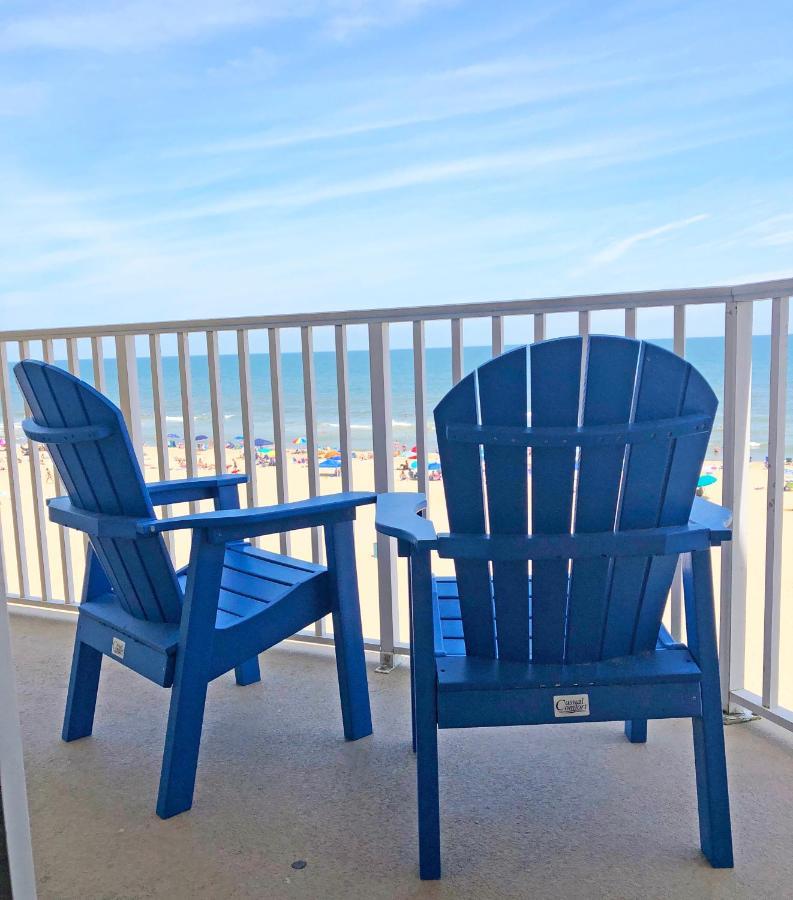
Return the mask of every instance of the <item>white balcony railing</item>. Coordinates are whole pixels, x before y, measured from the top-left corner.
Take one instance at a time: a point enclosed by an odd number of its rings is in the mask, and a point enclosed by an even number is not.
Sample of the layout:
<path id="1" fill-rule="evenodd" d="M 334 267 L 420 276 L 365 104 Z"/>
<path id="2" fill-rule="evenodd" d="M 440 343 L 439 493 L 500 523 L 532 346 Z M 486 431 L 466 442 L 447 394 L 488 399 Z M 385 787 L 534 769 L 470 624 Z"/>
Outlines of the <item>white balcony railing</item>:
<path id="1" fill-rule="evenodd" d="M 786 437 L 786 406 L 791 400 L 787 371 L 789 297 L 793 291 L 793 279 L 723 287 L 354 311 L 0 332 L 0 421 L 5 441 L 5 472 L 0 471 L 0 572 L 13 602 L 56 610 L 75 608 L 82 571 L 82 542 L 46 521 L 46 499 L 62 490 L 57 478 L 17 428 L 24 411 L 9 368 L 14 359 L 33 356 L 64 365 L 116 397 L 126 418 L 136 453 L 145 462 L 142 411 L 145 406 L 153 420 L 153 472 L 145 472 L 147 479 L 174 477 L 166 413 L 178 400 L 184 445 L 181 473 L 188 477 L 199 474 L 199 466 L 226 469 L 226 406 L 229 402 L 229 370 L 222 367 L 221 346 L 235 336 L 234 407 L 238 389 L 243 469 L 256 473 L 255 403 L 258 399 L 252 366 L 252 341 L 266 349 L 269 409 L 275 455 L 273 498 L 282 503 L 290 498 L 288 410 L 281 336 L 299 330 L 306 458 L 304 490 L 310 497 L 320 493 L 318 391 L 314 345 L 315 329 L 332 329 L 335 361 L 334 441 L 341 451 L 340 488 L 365 487 L 354 483 L 353 407 L 361 398 L 352 396 L 347 331 L 366 326 L 373 482 L 376 491 L 394 490 L 391 331 L 411 329 L 413 410 L 418 489 L 427 492 L 427 462 L 432 442 L 427 423 L 433 373 L 427 366 L 426 323 L 450 322 L 451 381 L 460 380 L 465 368 L 465 322 L 490 319 L 491 354 L 503 352 L 507 328 L 510 345 L 545 339 L 548 324 L 562 313 L 577 314 L 577 333 L 588 335 L 593 313 L 616 312 L 625 335 L 636 336 L 639 311 L 651 308 L 672 308 L 672 349 L 685 356 L 687 310 L 707 305 L 724 316 L 721 500 L 733 509 L 735 539 L 720 552 L 720 641 L 724 705 L 739 704 L 793 731 L 793 679 L 783 672 L 784 703 L 780 705 L 780 660 L 793 657 L 793 627 L 783 636 L 783 501 Z M 376 537 L 376 586 L 362 578 L 362 598 L 368 647 L 379 650 L 384 669 L 406 648 L 406 600 L 397 573 L 393 541 Z M 761 415 L 767 423 L 768 459 L 764 517 L 765 541 L 759 552 L 764 577 L 752 581 L 752 604 L 748 604 L 748 557 L 762 537 L 749 527 L 748 465 L 751 421 Z M 756 306 L 771 303 L 767 417 L 752 404 L 753 317 Z M 206 369 L 211 464 L 198 457 L 193 370 Z M 667 617 L 674 635 L 683 633 L 680 579 L 672 589 Z M 169 381 L 164 370 L 163 340 L 175 341 L 179 378 Z M 375 535 L 365 520 L 358 525 L 358 543 L 371 552 Z M 244 500 L 249 506 L 262 502 L 258 477 L 250 478 Z M 316 532 L 306 536 L 303 552 L 320 561 L 321 545 Z M 319 622 L 309 640 L 332 641 L 328 624 Z M 285 553 L 300 536 L 281 535 L 275 548 Z M 144 378 L 152 399 L 141 403 L 141 383 Z M 116 355 L 105 357 L 106 346 L 112 342 Z"/>

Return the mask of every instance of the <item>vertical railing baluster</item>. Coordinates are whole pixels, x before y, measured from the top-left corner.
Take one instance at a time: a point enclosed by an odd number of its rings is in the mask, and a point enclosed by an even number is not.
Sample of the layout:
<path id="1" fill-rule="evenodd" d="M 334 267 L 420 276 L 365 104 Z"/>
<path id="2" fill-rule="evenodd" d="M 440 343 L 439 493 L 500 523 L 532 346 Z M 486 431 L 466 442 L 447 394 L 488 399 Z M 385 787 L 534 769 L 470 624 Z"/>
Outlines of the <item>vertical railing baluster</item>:
<path id="1" fill-rule="evenodd" d="M 413 353 L 415 408 L 416 432 L 416 457 L 418 485 L 418 492 L 428 495 L 427 460 L 427 423 L 425 373 L 426 360 L 425 355 L 425 329 L 423 320 L 413 321 Z"/>
<path id="2" fill-rule="evenodd" d="M 313 350 L 313 330 L 311 326 L 301 326 L 301 335 L 304 403 L 306 430 L 307 472 L 309 497 L 319 496 L 319 479 L 316 416 L 315 381 L 315 372 Z M 318 528 L 311 528 L 312 562 L 320 562 L 320 534 Z M 317 628 L 321 628 L 321 623 L 317 622 Z"/>
<path id="3" fill-rule="evenodd" d="M 389 324 L 384 321 L 368 324 L 370 367 L 370 381 L 372 412 L 375 490 L 379 493 L 393 491 L 394 482 Z M 393 538 L 377 534 L 377 554 L 380 622 L 380 662 L 379 671 L 389 671 L 394 664 L 395 630 L 398 620 L 395 555 Z"/>
<path id="4" fill-rule="evenodd" d="M 76 338 L 66 338 L 67 360 L 68 370 L 76 377 L 81 378 L 78 342 Z M 84 552 L 86 554 L 89 546 L 89 539 L 87 534 L 83 534 L 82 537 Z"/>
<path id="5" fill-rule="evenodd" d="M 8 466 L 10 500 L 18 581 L 18 593 L 21 598 L 30 599 L 31 594 L 28 568 L 19 467 L 17 456 L 17 444 L 10 390 L 10 375 L 8 365 L 7 345 L 3 341 L 0 345 L 0 412 L 6 444 L 5 448 Z"/>
<path id="6" fill-rule="evenodd" d="M 196 456 L 195 427 L 192 396 L 192 379 L 188 332 L 179 332 L 177 336 L 178 358 L 180 377 L 181 405 L 183 424 L 186 473 L 186 478 L 194 478 L 196 470 Z M 191 512 L 195 513 L 199 507 L 196 501 L 191 501 L 189 507 Z"/>
<path id="7" fill-rule="evenodd" d="M 723 707 L 729 712 L 731 688 L 744 689 L 747 568 L 746 554 L 747 540 L 747 522 L 744 513 L 746 488 L 748 484 L 749 416 L 751 397 L 752 342 L 752 302 L 732 301 L 725 304 L 725 350 L 723 482 L 722 504 L 733 511 L 732 540 L 721 547 L 721 584 L 719 638 L 721 688 Z"/>
<path id="8" fill-rule="evenodd" d="M 273 435 L 276 459 L 276 494 L 278 504 L 286 503 L 289 497 L 288 484 L 288 462 L 286 454 L 286 440 L 284 419 L 280 340 L 280 330 L 271 327 L 268 331 L 268 345 L 273 421 Z M 281 554 L 289 554 L 291 545 L 289 531 L 279 534 L 280 550 Z"/>
<path id="9" fill-rule="evenodd" d="M 454 317 L 451 321 L 452 368 L 452 383 L 456 384 L 462 379 L 463 367 L 464 363 L 463 356 L 464 352 L 463 329 L 463 319 Z"/>
<path id="10" fill-rule="evenodd" d="M 103 340 L 101 336 L 93 336 L 91 339 L 93 376 L 94 387 L 101 393 L 106 393 L 106 375 L 104 361 L 104 353 Z"/>
<path id="11" fill-rule="evenodd" d="M 682 640 L 683 600 L 682 566 L 679 560 L 670 591 L 670 629 L 672 637 L 676 640 Z M 675 305 L 673 309 L 673 350 L 680 358 L 685 358 L 685 345 L 686 309 L 684 305 Z"/>
<path id="12" fill-rule="evenodd" d="M 32 487 L 34 502 L 34 516 L 37 557 L 40 580 L 41 599 L 45 601 L 52 601 L 52 591 L 44 496 L 41 474 L 40 457 L 37 444 L 28 439 L 27 444 Z M 19 351 L 20 359 L 26 359 L 30 357 L 30 348 L 28 340 L 19 341 Z M 25 400 L 25 415 L 30 417 L 31 411 Z"/>
<path id="13" fill-rule="evenodd" d="M 504 353 L 504 316 L 496 315 L 491 317 L 491 348 L 492 356 L 496 357 Z"/>
<path id="14" fill-rule="evenodd" d="M 341 475 L 343 492 L 352 490 L 353 481 L 352 474 L 352 457 L 350 415 L 349 380 L 346 325 L 335 325 L 335 345 L 339 430 L 339 448 L 341 455 Z"/>
<path id="15" fill-rule="evenodd" d="M 789 297 L 772 299 L 769 419 L 765 560 L 765 588 L 762 705 L 767 708 L 778 706 L 780 647 L 780 622 L 784 488 L 787 382 L 789 309 Z"/>
<path id="16" fill-rule="evenodd" d="M 237 340 L 241 409 L 242 426 L 244 443 L 243 448 L 246 472 L 248 476 L 246 487 L 247 507 L 253 507 L 258 506 L 258 482 L 254 458 L 255 454 L 254 447 L 251 370 L 250 363 L 249 336 L 247 330 L 242 329 L 237 331 Z"/>
<path id="17" fill-rule="evenodd" d="M 214 329 L 206 332 L 207 355 L 212 429 L 214 468 L 217 475 L 222 475 L 226 472 L 225 451 L 224 412 L 223 406 L 219 351 L 218 334 Z"/>
<path id="18" fill-rule="evenodd" d="M 535 313 L 533 317 L 533 338 L 534 342 L 539 342 L 545 340 L 546 330 L 546 319 L 544 313 Z"/>
<path id="19" fill-rule="evenodd" d="M 162 355 L 160 337 L 158 333 L 151 333 L 149 337 L 149 350 L 151 374 L 153 409 L 158 476 L 160 480 L 170 480 L 171 474 L 167 430 L 167 418 L 165 402 L 165 385 L 163 375 Z M 165 532 L 164 536 L 169 547 L 173 549 L 174 540 L 172 532 Z M 163 508 L 163 514 L 165 518 L 170 517 L 172 509 L 169 505 Z"/>
<path id="20" fill-rule="evenodd" d="M 60 555 L 63 591 L 63 596 L 66 603 L 75 603 L 74 579 L 71 548 L 71 534 L 67 528 L 57 528 Z M 55 365 L 54 350 L 54 344 L 52 339 L 46 338 L 42 340 L 43 360 L 51 365 Z M 53 486 L 54 496 L 60 496 L 65 492 L 59 475 L 53 459 Z M 37 453 L 40 447 L 36 445 Z"/>
<path id="21" fill-rule="evenodd" d="M 143 450 L 140 409 L 138 370 L 134 335 L 119 335 L 115 337 L 120 406 L 126 422 L 132 445 L 142 469 L 145 465 Z"/>
<path id="22" fill-rule="evenodd" d="M 637 309 L 634 307 L 629 307 L 624 310 L 625 321 L 624 319 L 624 333 L 626 337 L 632 338 L 636 338 L 637 332 Z"/>
<path id="23" fill-rule="evenodd" d="M 578 331 L 580 336 L 586 338 L 590 332 L 590 310 L 580 310 L 578 314 Z"/>

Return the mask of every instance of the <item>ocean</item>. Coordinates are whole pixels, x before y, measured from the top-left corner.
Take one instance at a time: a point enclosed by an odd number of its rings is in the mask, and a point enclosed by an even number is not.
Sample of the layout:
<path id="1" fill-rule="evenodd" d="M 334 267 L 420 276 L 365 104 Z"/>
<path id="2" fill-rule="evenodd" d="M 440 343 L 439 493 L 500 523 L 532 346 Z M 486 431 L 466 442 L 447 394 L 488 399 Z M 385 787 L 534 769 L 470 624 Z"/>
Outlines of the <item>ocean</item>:
<path id="1" fill-rule="evenodd" d="M 768 429 L 770 336 L 753 336 L 752 350 L 753 362 L 751 420 L 752 458 L 763 459 L 767 451 Z M 415 441 L 413 374 L 413 358 L 411 349 L 391 350 L 393 435 L 395 440 L 411 447 Z M 351 349 L 348 353 L 351 430 L 353 449 L 372 449 L 372 434 L 368 351 Z M 334 352 L 320 351 L 314 353 L 317 431 L 320 445 L 337 445 L 339 437 Z M 305 421 L 301 353 L 287 352 L 282 354 L 283 403 L 287 440 L 304 435 Z M 268 355 L 263 353 L 251 353 L 254 436 L 271 440 L 273 431 Z M 686 340 L 686 358 L 699 369 L 722 401 L 724 340 L 720 337 L 699 337 Z M 433 445 L 432 409 L 451 385 L 451 349 L 447 347 L 426 348 L 426 375 L 428 438 Z M 224 437 L 227 442 L 242 434 L 237 355 L 220 356 L 221 379 L 224 415 Z M 211 423 L 207 360 L 205 356 L 191 355 L 193 405 L 196 434 L 211 434 Z M 178 358 L 166 355 L 162 361 L 168 432 L 179 435 L 183 432 Z M 143 437 L 146 443 L 154 443 L 153 403 L 149 359 L 138 358 Z M 469 346 L 464 350 L 464 371 L 469 371 L 489 359 L 490 347 Z M 786 456 L 793 456 L 793 390 L 789 385 L 787 399 Z M 119 397 L 115 359 L 105 359 L 108 393 L 115 401 Z M 723 438 L 721 408 L 713 431 L 710 452 L 720 449 Z M 12 378 L 12 403 L 15 424 L 23 418 L 21 397 Z M 81 360 L 81 375 L 89 382 L 93 380 L 91 360 Z M 661 339 L 654 342 L 671 350 L 672 341 Z"/>

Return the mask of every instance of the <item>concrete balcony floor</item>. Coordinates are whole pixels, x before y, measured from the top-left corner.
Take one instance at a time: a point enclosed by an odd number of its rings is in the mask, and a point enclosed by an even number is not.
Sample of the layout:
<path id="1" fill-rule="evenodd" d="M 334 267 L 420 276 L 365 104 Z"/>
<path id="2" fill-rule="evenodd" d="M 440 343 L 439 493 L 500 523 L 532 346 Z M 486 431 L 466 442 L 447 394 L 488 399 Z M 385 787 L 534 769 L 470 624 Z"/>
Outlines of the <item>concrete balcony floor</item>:
<path id="1" fill-rule="evenodd" d="M 93 738 L 66 745 L 59 738 L 74 628 L 60 622 L 14 615 L 12 625 L 24 737 L 35 858 L 41 898 L 368 898 L 776 898 L 793 896 L 793 737 L 762 721 L 726 729 L 737 868 L 713 871 L 699 854 L 690 727 L 686 721 L 651 722 L 648 745 L 629 745 L 618 723 L 440 733 L 444 881 L 422 884 L 417 878 L 414 763 L 410 747 L 408 675 L 404 665 L 388 676 L 369 673 L 375 735 L 350 745 L 342 740 L 333 655 L 328 649 L 290 643 L 265 654 L 262 684 L 239 689 L 227 675 L 210 687 L 193 811 L 164 823 L 153 814 L 169 694 L 109 660 L 104 666 Z M 290 867 L 297 859 L 307 863 L 300 871 Z"/>

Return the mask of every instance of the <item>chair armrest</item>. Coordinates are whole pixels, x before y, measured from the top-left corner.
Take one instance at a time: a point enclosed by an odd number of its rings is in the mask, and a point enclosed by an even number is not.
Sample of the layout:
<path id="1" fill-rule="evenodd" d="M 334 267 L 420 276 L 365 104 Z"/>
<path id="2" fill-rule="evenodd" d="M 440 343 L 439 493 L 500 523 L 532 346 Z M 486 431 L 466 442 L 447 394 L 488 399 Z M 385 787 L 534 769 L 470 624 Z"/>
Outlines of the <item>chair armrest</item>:
<path id="1" fill-rule="evenodd" d="M 54 523 L 81 531 L 93 537 L 104 538 L 126 538 L 134 540 L 139 536 L 137 528 L 141 521 L 148 521 L 136 517 L 116 516 L 89 511 L 73 506 L 67 496 L 48 499 L 49 518 Z"/>
<path id="2" fill-rule="evenodd" d="M 710 531 L 712 545 L 731 540 L 732 511 L 726 508 L 699 497 L 694 498 L 689 524 L 706 528 Z"/>
<path id="3" fill-rule="evenodd" d="M 379 533 L 393 537 L 413 548 L 420 549 L 434 549 L 437 536 L 432 522 L 418 513 L 427 507 L 426 495 L 418 493 L 383 493 L 377 497 L 375 520 L 375 527 Z"/>
<path id="4" fill-rule="evenodd" d="M 247 474 L 224 475 L 209 476 L 156 482 L 146 484 L 153 505 L 157 506 L 206 499 L 215 499 L 223 488 L 233 487 L 247 482 L 248 478 Z"/>
<path id="5" fill-rule="evenodd" d="M 331 524 L 336 521 L 355 518 L 355 507 L 375 502 L 376 494 L 367 492 L 348 492 L 285 504 L 247 509 L 220 510 L 166 519 L 146 519 L 137 521 L 137 535 L 148 535 L 183 529 L 205 529 L 209 532 L 208 540 L 213 543 L 222 543 L 269 534 Z"/>

